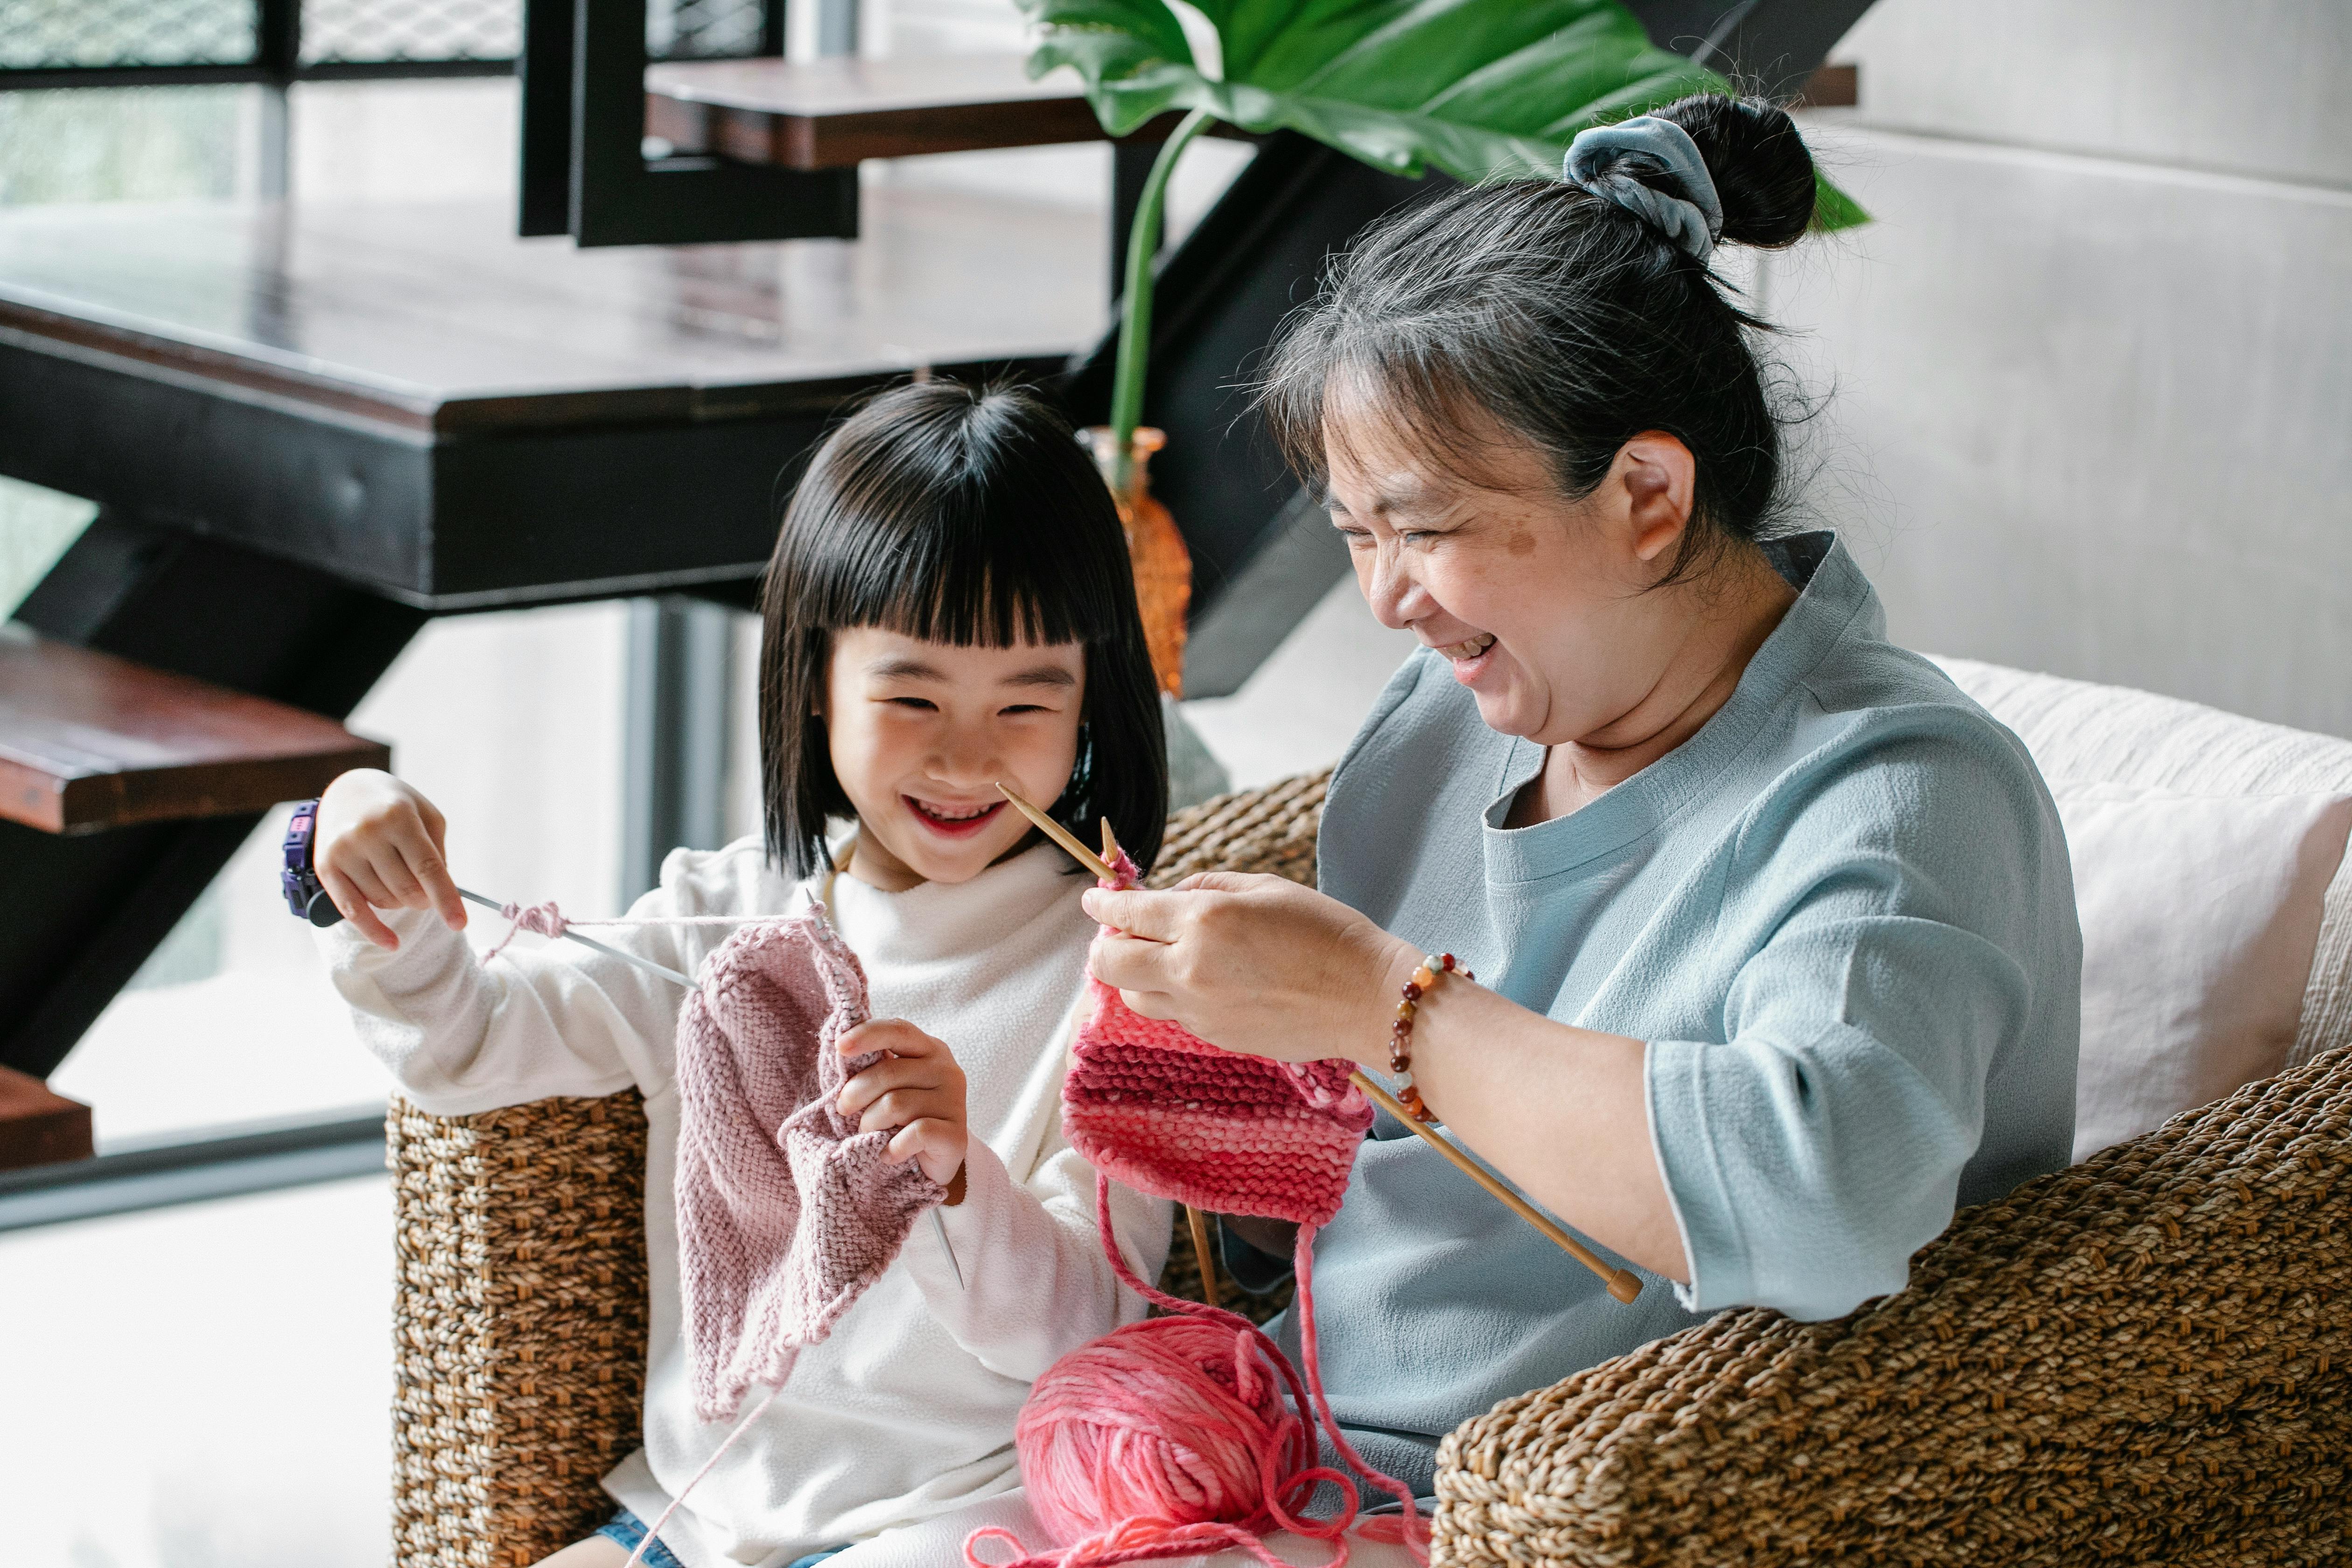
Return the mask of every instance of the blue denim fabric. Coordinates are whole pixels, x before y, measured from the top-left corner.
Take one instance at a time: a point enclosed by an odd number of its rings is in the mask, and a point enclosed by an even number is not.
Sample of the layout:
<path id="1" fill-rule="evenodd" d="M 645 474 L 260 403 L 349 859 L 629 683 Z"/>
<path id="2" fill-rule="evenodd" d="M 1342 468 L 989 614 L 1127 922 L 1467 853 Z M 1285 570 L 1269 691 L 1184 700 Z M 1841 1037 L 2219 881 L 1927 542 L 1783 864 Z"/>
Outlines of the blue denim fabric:
<path id="1" fill-rule="evenodd" d="M 646 1524 L 630 1510 L 624 1508 L 595 1533 L 612 1539 L 625 1548 L 634 1551 L 648 1533 Z M 639 1562 L 646 1568 L 685 1568 L 685 1564 L 657 1538 L 648 1543 Z"/>
<path id="2" fill-rule="evenodd" d="M 647 1533 L 646 1523 L 630 1510 L 625 1508 L 596 1532 L 633 1551 Z M 657 1538 L 646 1549 L 640 1561 L 645 1568 L 686 1568 L 679 1559 Z M 787 1568 L 810 1568 L 847 1549 L 845 1545 L 823 1549 L 794 1560 Z"/>

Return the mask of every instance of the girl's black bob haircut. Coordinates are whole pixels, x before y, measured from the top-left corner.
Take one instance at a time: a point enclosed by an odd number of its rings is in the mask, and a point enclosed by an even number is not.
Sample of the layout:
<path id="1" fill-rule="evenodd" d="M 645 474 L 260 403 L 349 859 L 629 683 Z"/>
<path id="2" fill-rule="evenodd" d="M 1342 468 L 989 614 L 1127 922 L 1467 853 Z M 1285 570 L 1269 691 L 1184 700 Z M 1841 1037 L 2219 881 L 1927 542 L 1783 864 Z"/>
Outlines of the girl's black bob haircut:
<path id="1" fill-rule="evenodd" d="M 1037 395 L 1014 385 L 932 382 L 898 386 L 871 399 L 832 431 L 814 452 L 785 510 L 763 584 L 760 720 L 767 852 L 796 879 L 829 865 L 825 822 L 855 814 L 831 764 L 825 725 L 817 715 L 834 630 L 873 626 L 952 646 L 1083 642 L 1086 670 L 1077 765 L 1051 814 L 1091 843 L 1097 817 L 1108 816 L 1124 849 L 1143 868 L 1155 859 L 1165 830 L 1167 787 L 1166 739 L 1123 531 L 1109 491 L 1065 419 Z"/>

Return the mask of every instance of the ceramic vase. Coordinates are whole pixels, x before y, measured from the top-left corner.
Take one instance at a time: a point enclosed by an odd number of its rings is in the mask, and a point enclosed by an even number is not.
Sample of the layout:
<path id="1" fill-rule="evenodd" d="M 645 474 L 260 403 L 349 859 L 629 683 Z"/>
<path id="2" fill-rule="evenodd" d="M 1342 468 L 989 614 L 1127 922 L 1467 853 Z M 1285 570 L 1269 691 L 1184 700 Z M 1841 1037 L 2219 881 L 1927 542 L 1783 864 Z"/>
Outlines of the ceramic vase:
<path id="1" fill-rule="evenodd" d="M 1153 427 L 1137 427 L 1124 453 L 1119 451 L 1108 426 L 1094 426 L 1083 433 L 1114 499 L 1129 549 L 1138 598 L 1154 674 L 1162 692 L 1181 698 L 1192 573 L 1190 552 L 1170 510 L 1150 491 L 1148 459 L 1165 446 L 1164 432 Z"/>

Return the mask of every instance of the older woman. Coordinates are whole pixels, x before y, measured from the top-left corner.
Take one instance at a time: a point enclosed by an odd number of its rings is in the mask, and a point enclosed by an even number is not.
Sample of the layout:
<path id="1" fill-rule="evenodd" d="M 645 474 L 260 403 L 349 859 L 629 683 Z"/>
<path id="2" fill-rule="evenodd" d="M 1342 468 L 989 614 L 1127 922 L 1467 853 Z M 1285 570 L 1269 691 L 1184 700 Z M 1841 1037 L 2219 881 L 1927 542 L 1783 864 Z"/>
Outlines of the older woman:
<path id="1" fill-rule="evenodd" d="M 1135 1005 L 1229 1049 L 1288 1059 L 1348 1057 L 1415 1091 L 1455 1142 L 1650 1284 L 1630 1307 L 1385 1116 L 1360 1156 L 1346 1206 L 1315 1253 L 1324 1373 L 1341 1422 L 1371 1458 L 1428 1492 L 1436 1440 L 1467 1415 L 1736 1304 L 1827 1318 L 1905 1284 L 1908 1257 L 1969 1204 L 2067 1162 L 2073 1116 L 2081 944 L 2056 812 L 2023 746 L 1920 658 L 1888 644 L 1872 586 L 1832 536 L 1777 530 L 1782 438 L 1745 316 L 1707 266 L 1714 244 L 1789 245 L 1807 228 L 1815 187 L 1805 144 L 1780 110 L 1706 96 L 1578 140 L 1566 181 L 1470 189 L 1399 216 L 1355 249 L 1278 349 L 1265 394 L 1275 427 L 1326 495 L 1374 614 L 1420 638 L 1338 768 L 1321 826 L 1320 893 L 1266 878 L 1202 876 L 1171 892 L 1089 893 L 1088 909 L 1128 936 L 1098 947 L 1094 970 Z M 1400 997 L 1423 956 L 1444 952 L 1477 976 L 1441 973 L 1398 1025 Z"/>

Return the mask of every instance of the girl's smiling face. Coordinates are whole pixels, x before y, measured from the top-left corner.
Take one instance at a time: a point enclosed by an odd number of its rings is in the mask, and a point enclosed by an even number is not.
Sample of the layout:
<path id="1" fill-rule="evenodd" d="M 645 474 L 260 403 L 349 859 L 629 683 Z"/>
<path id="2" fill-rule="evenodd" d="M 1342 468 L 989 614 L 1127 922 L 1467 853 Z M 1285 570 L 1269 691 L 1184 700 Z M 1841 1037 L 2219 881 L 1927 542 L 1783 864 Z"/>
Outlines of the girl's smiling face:
<path id="1" fill-rule="evenodd" d="M 992 647 L 930 641 L 878 627 L 856 627 L 832 634 L 823 705 L 831 763 L 861 823 L 851 874 L 889 891 L 927 880 L 953 884 L 969 879 L 1014 848 L 1033 829 L 996 790 L 999 781 L 1044 807 L 1062 795 L 1076 764 L 1085 692 L 1086 648 L 1080 642 Z"/>

